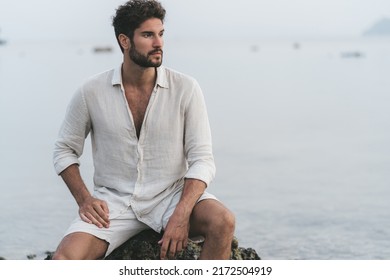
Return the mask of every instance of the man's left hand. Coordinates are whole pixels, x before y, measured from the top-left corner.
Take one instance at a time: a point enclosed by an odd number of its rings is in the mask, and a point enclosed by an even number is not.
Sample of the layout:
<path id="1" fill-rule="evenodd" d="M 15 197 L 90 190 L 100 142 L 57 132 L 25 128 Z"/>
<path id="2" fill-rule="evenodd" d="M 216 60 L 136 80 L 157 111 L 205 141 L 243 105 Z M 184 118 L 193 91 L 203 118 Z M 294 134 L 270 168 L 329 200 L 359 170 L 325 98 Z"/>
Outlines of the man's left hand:
<path id="1" fill-rule="evenodd" d="M 164 232 L 162 239 L 158 242 L 161 246 L 160 258 L 163 260 L 167 258 L 172 260 L 175 256 L 175 255 L 185 249 L 187 246 L 189 230 L 189 219 L 185 217 L 186 216 L 181 213 L 180 209 L 176 208 L 169 221 Z"/>

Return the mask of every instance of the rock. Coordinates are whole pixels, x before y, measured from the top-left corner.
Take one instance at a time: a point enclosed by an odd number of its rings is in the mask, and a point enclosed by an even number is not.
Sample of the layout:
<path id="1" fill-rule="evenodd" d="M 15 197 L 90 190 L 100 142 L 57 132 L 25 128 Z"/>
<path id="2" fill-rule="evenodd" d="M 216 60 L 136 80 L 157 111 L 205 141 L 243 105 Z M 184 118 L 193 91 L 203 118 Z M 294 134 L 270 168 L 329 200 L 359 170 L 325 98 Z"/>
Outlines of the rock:
<path id="1" fill-rule="evenodd" d="M 33 260 L 38 256 L 35 254 L 29 254 L 28 256 L 27 254 L 27 259 L 29 260 Z"/>
<path id="2" fill-rule="evenodd" d="M 107 260 L 159 260 L 160 248 L 158 242 L 161 238 L 162 235 L 152 230 L 146 230 L 131 238 L 106 257 Z M 237 238 L 235 237 L 232 243 L 232 250 L 230 260 L 260 260 L 259 256 L 253 248 L 245 248 L 239 247 Z M 203 245 L 202 241 L 189 241 L 186 250 L 178 254 L 175 259 L 178 260 L 198 260 Z"/>

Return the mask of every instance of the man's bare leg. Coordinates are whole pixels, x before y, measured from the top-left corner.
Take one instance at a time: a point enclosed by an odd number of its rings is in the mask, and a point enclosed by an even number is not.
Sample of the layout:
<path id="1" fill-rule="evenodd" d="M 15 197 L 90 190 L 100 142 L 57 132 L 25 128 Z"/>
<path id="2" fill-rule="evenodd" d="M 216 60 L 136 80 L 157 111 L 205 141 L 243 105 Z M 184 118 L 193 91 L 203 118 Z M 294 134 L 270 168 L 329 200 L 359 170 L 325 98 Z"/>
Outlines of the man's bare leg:
<path id="1" fill-rule="evenodd" d="M 203 235 L 205 238 L 205 242 L 199 259 L 212 260 L 221 260 L 230 258 L 232 240 L 234 236 L 235 224 L 235 217 L 223 204 L 216 200 L 211 199 L 207 199 L 198 203 L 194 208 L 191 218 L 190 235 Z"/>
<path id="2" fill-rule="evenodd" d="M 62 240 L 53 256 L 52 260 L 93 260 L 98 259 L 103 257 L 108 247 L 108 243 L 90 234 L 81 232 L 76 232 L 68 235 Z"/>

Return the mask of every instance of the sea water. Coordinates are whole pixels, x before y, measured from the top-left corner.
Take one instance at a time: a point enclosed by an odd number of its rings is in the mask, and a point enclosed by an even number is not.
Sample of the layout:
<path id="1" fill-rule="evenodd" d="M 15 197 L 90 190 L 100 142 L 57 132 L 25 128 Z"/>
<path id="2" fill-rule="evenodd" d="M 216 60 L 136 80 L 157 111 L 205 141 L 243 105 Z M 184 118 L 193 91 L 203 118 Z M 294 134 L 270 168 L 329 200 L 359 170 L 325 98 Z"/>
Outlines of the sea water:
<path id="1" fill-rule="evenodd" d="M 213 136 L 213 145 L 218 174 L 208 190 L 220 198 L 236 215 L 236 235 L 241 247 L 253 247 L 262 259 L 390 259 L 390 40 L 361 39 L 337 40 L 270 41 L 258 39 L 229 41 L 166 41 L 164 64 L 194 77 L 199 81 L 206 99 Z M 76 88 L 89 76 L 119 65 L 122 58 L 119 49 L 112 44 L 113 52 L 93 52 L 97 44 L 45 42 L 41 43 L 10 43 L 0 48 L 0 256 L 9 259 L 26 259 L 28 255 L 43 260 L 46 251 L 54 251 L 78 209 L 70 193 L 60 178 L 55 174 L 52 162 L 53 146 L 68 103 Z M 81 159 L 81 172 L 88 186 L 92 187 L 93 169 L 89 141 Z"/>

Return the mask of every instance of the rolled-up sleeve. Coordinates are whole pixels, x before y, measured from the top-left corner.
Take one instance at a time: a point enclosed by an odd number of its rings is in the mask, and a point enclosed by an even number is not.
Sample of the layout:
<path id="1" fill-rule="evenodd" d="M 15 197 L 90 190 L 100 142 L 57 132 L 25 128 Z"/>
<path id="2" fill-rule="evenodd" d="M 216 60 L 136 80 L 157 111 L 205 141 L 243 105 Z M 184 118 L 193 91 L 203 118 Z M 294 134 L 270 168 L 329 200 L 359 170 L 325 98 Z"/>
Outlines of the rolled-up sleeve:
<path id="1" fill-rule="evenodd" d="M 185 178 L 197 179 L 203 181 L 208 186 L 215 176 L 216 171 L 212 149 L 212 140 L 208 116 L 205 102 L 203 94 L 197 82 L 194 80 L 192 94 L 186 107 L 185 114 L 185 133 L 184 137 L 185 151 L 188 164 L 188 170 L 185 176 Z"/>
<path id="2" fill-rule="evenodd" d="M 83 152 L 85 140 L 91 129 L 91 122 L 82 89 L 79 89 L 73 97 L 67 109 L 65 118 L 60 129 L 58 137 L 54 147 L 53 160 L 55 170 L 57 174 L 59 174 L 68 167 L 73 164 L 80 164 L 79 159 Z"/>

